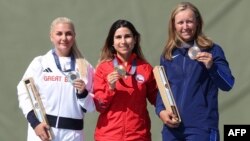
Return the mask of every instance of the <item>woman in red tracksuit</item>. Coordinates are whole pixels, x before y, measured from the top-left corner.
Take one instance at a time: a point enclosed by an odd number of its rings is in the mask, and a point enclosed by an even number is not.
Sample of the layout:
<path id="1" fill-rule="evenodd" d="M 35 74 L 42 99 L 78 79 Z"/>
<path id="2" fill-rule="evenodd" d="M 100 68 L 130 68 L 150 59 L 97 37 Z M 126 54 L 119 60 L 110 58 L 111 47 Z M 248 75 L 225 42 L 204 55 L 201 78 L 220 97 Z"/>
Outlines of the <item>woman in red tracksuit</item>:
<path id="1" fill-rule="evenodd" d="M 94 101 L 96 105 L 96 109 L 100 113 L 95 131 L 95 141 L 151 141 L 151 136 L 150 129 L 151 127 L 149 114 L 147 110 L 147 98 L 151 104 L 155 105 L 157 90 L 157 86 L 152 71 L 152 67 L 145 59 L 141 50 L 140 43 L 140 35 L 129 21 L 123 20 L 116 20 L 111 27 L 102 51 L 98 66 L 97 66 L 94 78 Z"/>

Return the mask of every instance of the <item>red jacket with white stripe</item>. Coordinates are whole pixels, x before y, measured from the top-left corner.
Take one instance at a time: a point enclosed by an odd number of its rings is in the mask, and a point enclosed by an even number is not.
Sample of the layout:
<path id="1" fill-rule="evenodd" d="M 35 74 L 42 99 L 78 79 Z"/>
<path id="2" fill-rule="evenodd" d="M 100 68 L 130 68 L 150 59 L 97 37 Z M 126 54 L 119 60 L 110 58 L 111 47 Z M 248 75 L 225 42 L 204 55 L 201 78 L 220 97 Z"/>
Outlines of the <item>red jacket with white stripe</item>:
<path id="1" fill-rule="evenodd" d="M 151 137 L 150 128 L 151 128 L 150 119 L 147 109 L 147 99 L 153 105 L 155 105 L 156 99 L 156 95 L 158 91 L 155 79 L 154 78 L 152 70 L 152 66 L 148 63 L 144 61 L 139 59 L 133 54 L 128 64 L 128 67 L 126 68 L 127 72 L 130 71 L 132 64 L 133 60 L 136 59 L 136 70 L 134 75 L 124 77 L 116 82 L 116 86 L 115 90 L 110 90 L 107 80 L 107 75 L 114 71 L 114 66 L 113 61 L 107 61 L 102 63 L 98 65 L 94 78 L 94 100 L 96 107 L 97 111 L 100 113 L 95 131 L 95 141 L 128 141 L 132 140 L 141 141 L 151 141 Z"/>

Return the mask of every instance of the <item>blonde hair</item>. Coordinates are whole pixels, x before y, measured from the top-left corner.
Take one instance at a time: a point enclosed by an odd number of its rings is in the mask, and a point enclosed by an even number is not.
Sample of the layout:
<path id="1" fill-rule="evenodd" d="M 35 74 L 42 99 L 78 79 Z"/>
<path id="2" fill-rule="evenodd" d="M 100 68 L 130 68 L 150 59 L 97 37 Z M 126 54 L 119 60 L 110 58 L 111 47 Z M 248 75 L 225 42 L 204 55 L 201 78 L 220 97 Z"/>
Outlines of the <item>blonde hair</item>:
<path id="1" fill-rule="evenodd" d="M 75 42 L 72 47 L 72 50 L 71 50 L 76 60 L 76 65 L 77 63 L 79 74 L 80 72 L 81 77 L 86 77 L 87 75 L 87 67 L 88 63 L 83 56 L 77 46 L 76 41 Z M 54 29 L 55 25 L 59 24 L 60 23 L 64 23 L 68 24 L 72 27 L 72 31 L 73 31 L 75 35 L 75 29 L 74 24 L 72 20 L 66 17 L 57 17 L 59 18 L 54 19 L 52 23 L 51 24 L 50 29 L 50 33 L 52 33 Z"/>
<path id="2" fill-rule="evenodd" d="M 171 60 L 172 58 L 172 53 L 173 49 L 179 46 L 180 46 L 180 44 L 184 42 L 176 33 L 175 26 L 175 17 L 178 13 L 187 9 L 188 9 L 192 10 L 195 16 L 197 24 L 197 27 L 196 32 L 194 36 L 194 40 L 196 40 L 198 46 L 202 48 L 208 48 L 212 47 L 213 43 L 209 38 L 204 35 L 202 30 L 204 25 L 203 20 L 199 11 L 194 5 L 189 2 L 182 2 L 178 4 L 172 12 L 171 15 L 169 22 L 168 33 L 168 39 L 163 51 L 162 54 L 166 59 Z"/>

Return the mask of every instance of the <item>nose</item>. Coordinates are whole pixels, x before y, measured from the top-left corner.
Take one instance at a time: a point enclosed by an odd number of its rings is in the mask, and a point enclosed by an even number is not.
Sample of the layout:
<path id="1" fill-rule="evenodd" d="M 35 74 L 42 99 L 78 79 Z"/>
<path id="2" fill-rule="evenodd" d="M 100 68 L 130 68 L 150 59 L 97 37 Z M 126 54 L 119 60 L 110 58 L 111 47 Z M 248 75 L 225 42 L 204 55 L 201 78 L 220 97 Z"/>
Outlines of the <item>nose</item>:
<path id="1" fill-rule="evenodd" d="M 123 36 L 121 39 L 121 43 L 125 43 L 126 41 L 126 40 Z"/>
<path id="2" fill-rule="evenodd" d="M 67 38 L 65 34 L 62 35 L 62 40 L 66 40 L 66 38 Z"/>
<path id="3" fill-rule="evenodd" d="M 187 29 L 189 27 L 187 22 L 186 21 L 183 25 L 184 29 Z"/>

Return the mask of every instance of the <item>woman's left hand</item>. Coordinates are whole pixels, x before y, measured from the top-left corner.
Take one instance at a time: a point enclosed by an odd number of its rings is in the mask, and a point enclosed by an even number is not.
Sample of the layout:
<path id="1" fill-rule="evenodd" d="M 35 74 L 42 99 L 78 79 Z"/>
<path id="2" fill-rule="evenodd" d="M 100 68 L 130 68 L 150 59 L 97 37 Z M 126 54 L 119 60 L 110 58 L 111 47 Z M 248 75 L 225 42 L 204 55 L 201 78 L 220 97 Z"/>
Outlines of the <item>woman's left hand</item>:
<path id="1" fill-rule="evenodd" d="M 196 57 L 196 60 L 203 63 L 207 69 L 210 69 L 213 63 L 213 61 L 212 54 L 207 52 L 199 52 Z"/>
<path id="2" fill-rule="evenodd" d="M 77 93 L 79 94 L 83 93 L 84 89 L 85 91 L 86 86 L 85 82 L 81 79 L 75 79 L 73 83 L 73 85 L 77 90 L 78 92 Z"/>

